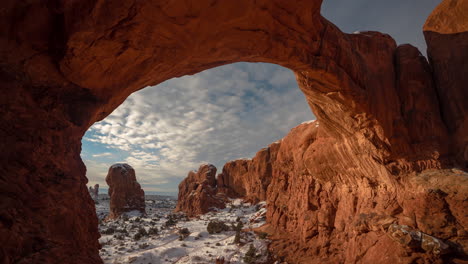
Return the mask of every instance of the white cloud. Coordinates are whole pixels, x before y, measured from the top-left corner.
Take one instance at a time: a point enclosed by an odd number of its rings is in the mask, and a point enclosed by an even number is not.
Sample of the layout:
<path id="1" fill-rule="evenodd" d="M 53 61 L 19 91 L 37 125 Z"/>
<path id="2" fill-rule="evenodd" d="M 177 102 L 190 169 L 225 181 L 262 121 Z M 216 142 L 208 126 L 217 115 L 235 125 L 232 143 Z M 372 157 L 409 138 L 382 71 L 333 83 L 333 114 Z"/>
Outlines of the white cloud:
<path id="1" fill-rule="evenodd" d="M 108 152 L 104 152 L 106 153 L 93 154 L 92 157 L 96 158 L 103 157 L 107 157 L 112 156 L 112 153 Z"/>
<path id="2" fill-rule="evenodd" d="M 194 75 L 170 80 L 155 87 L 148 87 L 132 95 L 106 119 L 93 125 L 85 137 L 87 141 L 99 143 L 127 153 L 123 161 L 133 166 L 137 173 L 137 177 L 145 189 L 161 189 L 158 184 L 166 190 L 176 191 L 178 183 L 186 176 L 189 170 L 197 169 L 202 162 L 214 163 L 220 171 L 226 161 L 246 156 L 251 157 L 261 148 L 281 138 L 293 127 L 306 120 L 314 119 L 302 93 L 298 88 L 293 73 L 289 70 L 275 65 L 258 63 L 254 64 L 239 63 L 216 68 Z M 106 164 L 105 172 L 110 164 Z"/>

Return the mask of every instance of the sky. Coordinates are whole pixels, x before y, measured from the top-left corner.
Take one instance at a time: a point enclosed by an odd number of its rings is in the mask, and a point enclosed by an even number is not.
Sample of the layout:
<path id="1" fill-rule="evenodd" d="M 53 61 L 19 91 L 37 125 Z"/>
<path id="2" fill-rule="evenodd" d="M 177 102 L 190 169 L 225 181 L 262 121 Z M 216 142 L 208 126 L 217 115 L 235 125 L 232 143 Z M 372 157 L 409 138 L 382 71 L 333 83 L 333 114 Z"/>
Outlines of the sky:
<path id="1" fill-rule="evenodd" d="M 107 118 L 95 124 L 88 130 L 83 139 L 81 156 L 86 166 L 89 185 L 100 184 L 101 190 L 105 192 L 107 188 L 105 177 L 110 166 L 115 163 L 129 163 L 135 170 L 138 181 L 147 194 L 176 195 L 178 185 L 190 170 L 196 170 L 202 162 L 214 164 L 220 172 L 227 161 L 242 158 L 252 158 L 258 150 L 283 137 L 294 127 L 303 122 L 315 119 L 302 93 L 298 88 L 293 72 L 277 65 L 262 63 L 236 63 L 207 70 L 197 74 L 169 80 L 153 87 L 148 87 L 133 94 Z M 440 1 L 426 0 L 397 1 L 369 0 L 325 0 L 322 9 L 322 15 L 334 23 L 343 31 L 349 33 L 357 31 L 373 30 L 388 33 L 400 44 L 409 43 L 416 46 L 425 53 L 425 44 L 422 33 L 422 27 L 426 18 Z"/>

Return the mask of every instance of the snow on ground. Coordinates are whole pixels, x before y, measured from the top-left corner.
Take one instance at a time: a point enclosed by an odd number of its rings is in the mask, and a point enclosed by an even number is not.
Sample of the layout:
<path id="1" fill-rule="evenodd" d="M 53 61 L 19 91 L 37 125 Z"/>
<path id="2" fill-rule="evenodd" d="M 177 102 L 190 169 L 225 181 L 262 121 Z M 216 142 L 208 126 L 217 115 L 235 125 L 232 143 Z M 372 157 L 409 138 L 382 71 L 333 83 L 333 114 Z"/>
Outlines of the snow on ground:
<path id="1" fill-rule="evenodd" d="M 255 205 L 244 203 L 241 199 L 232 200 L 226 209 L 217 210 L 193 219 L 189 219 L 181 213 L 172 213 L 177 200 L 155 198 L 148 200 L 147 196 L 146 205 L 147 215 L 142 217 L 130 216 L 124 216 L 114 221 L 100 221 L 99 229 L 102 236 L 99 240 L 102 246 L 100 253 L 104 263 L 164 264 L 169 263 L 176 263 L 180 264 L 189 263 L 214 263 L 217 258 L 224 257 L 225 261 L 232 264 L 245 263 L 244 258 L 248 251 L 255 251 L 255 259 L 260 263 L 268 260 L 268 253 L 267 249 L 268 241 L 263 233 L 259 236 L 250 230 L 264 224 L 266 211 L 265 202 Z M 102 220 L 109 213 L 108 202 L 104 197 L 96 206 L 98 217 Z M 207 230 L 207 225 L 211 222 L 223 222 L 226 226 L 222 225 L 227 231 L 210 234 Z M 236 232 L 240 234 L 240 241 L 235 243 Z M 238 222 L 242 222 L 242 231 L 236 231 L 236 227 L 240 230 Z M 250 249 L 252 244 L 256 249 Z"/>

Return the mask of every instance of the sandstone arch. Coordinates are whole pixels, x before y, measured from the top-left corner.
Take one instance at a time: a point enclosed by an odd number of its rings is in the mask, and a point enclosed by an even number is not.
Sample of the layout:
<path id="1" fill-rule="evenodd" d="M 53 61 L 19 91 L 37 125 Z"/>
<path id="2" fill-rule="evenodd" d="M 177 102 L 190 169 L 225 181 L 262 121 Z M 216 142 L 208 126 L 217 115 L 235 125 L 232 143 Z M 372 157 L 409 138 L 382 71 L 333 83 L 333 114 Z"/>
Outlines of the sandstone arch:
<path id="1" fill-rule="evenodd" d="M 430 168 L 440 168 L 455 161 L 452 155 L 457 154 L 460 162 L 466 162 L 466 156 L 460 155 L 467 148 L 463 126 L 451 127 L 448 132 L 444 124 L 455 114 L 445 110 L 442 121 L 438 104 L 449 105 L 454 103 L 466 113 L 467 105 L 463 98 L 437 97 L 430 67 L 414 47 L 408 46 L 397 47 L 391 37 L 379 33 L 345 34 L 320 15 L 321 0 L 285 1 L 220 1 L 204 0 L 124 1 L 20 1 L 8 0 L 2 2 L 0 30 L 0 80 L 2 89 L 0 134 L 2 147 L 0 189 L 1 196 L 0 259 L 7 263 L 99 263 L 97 221 L 93 205 L 86 188 L 85 168 L 80 158 L 81 137 L 92 123 L 105 117 L 131 93 L 148 85 L 154 85 L 170 78 L 194 73 L 220 65 L 239 61 L 276 63 L 291 69 L 296 73 L 299 85 L 321 124 L 322 147 L 333 146 L 303 162 L 305 171 L 322 181 L 357 187 L 365 180 L 369 186 L 352 194 L 357 199 L 374 199 L 412 191 L 405 189 L 404 177 L 407 173 Z M 298 231 L 301 210 L 286 211 L 270 221 L 276 228 L 291 233 L 305 243 L 311 236 L 306 229 Z M 466 21 L 461 21 L 462 29 L 455 33 L 461 40 L 455 43 L 466 43 Z M 436 76 L 443 76 L 448 69 L 434 59 Z M 463 62 L 467 61 L 466 48 L 455 56 Z M 433 57 L 437 59 L 437 42 L 432 42 Z M 289 187 L 302 185 L 294 178 L 290 178 Z M 467 70 L 461 66 L 453 69 L 460 76 Z M 446 141 L 459 142 L 449 151 Z M 437 87 L 449 93 L 453 87 L 442 87 L 436 82 Z M 324 218 L 330 217 L 334 208 L 328 208 Z M 320 240 L 325 241 L 330 238 L 322 231 Z M 466 218 L 458 219 L 466 229 Z M 448 13 L 453 5 L 442 6 Z M 467 119 L 457 113 L 456 120 Z M 286 203 L 298 202 L 299 196 Z M 329 194 L 338 192 L 331 187 Z"/>

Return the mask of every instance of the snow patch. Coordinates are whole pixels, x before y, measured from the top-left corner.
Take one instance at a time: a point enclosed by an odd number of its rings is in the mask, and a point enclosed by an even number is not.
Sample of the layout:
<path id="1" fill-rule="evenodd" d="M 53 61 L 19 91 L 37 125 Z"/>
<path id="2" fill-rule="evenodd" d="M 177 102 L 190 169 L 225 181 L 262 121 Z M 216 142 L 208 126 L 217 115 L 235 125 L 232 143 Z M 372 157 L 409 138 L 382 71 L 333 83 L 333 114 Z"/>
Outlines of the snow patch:
<path id="1" fill-rule="evenodd" d="M 313 120 L 305 121 L 301 123 L 301 125 L 304 124 L 309 124 L 315 122 L 316 120 L 315 119 Z"/>

